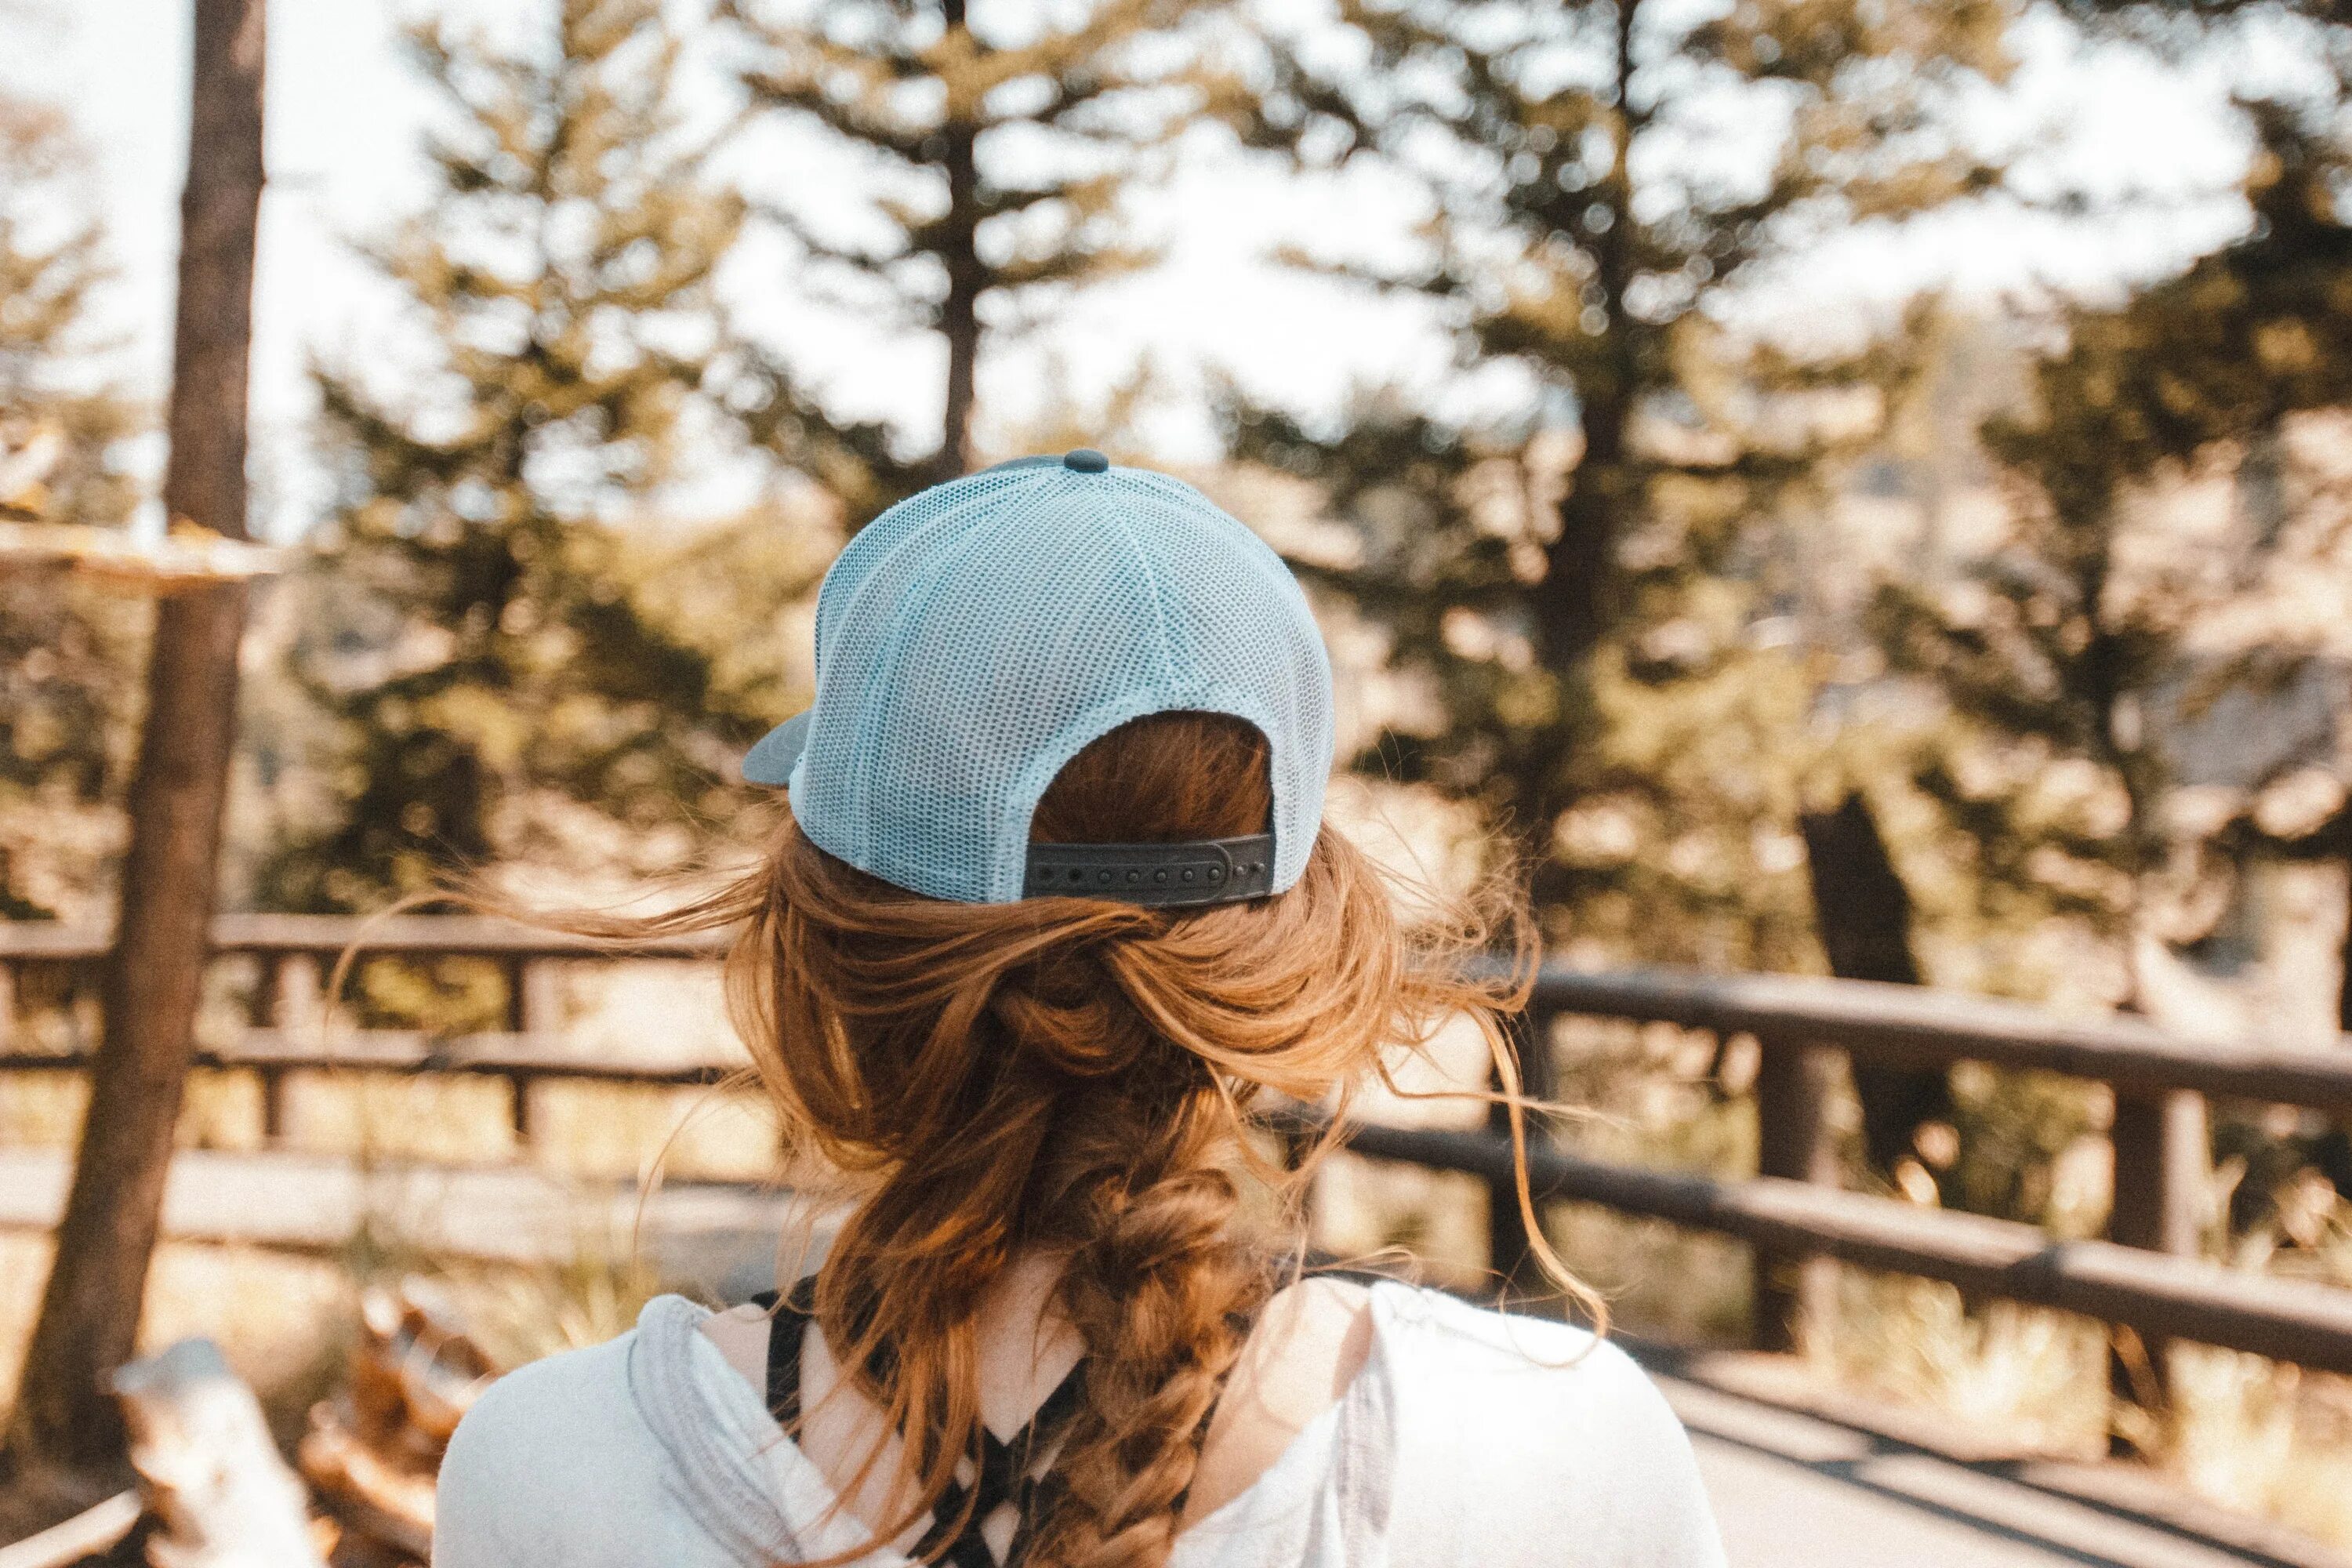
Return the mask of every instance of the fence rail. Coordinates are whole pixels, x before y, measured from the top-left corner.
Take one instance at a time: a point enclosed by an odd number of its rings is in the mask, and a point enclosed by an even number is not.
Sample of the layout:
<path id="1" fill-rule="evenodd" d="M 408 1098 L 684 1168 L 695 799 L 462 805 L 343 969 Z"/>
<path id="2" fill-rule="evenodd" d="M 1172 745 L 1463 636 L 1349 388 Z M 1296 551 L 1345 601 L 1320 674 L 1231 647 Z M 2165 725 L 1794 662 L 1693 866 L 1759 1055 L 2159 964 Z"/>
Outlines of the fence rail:
<path id="1" fill-rule="evenodd" d="M 1599 1163 L 1536 1142 L 1529 1171 L 1542 1198 L 1590 1203 L 1746 1240 L 1756 1249 L 1759 1343 L 1786 1345 L 1822 1300 L 1821 1258 L 1945 1280 L 1974 1294 L 2079 1311 L 2156 1338 L 2192 1339 L 2352 1374 L 2352 1289 L 2225 1269 L 2193 1257 L 2204 1198 L 2205 1096 L 2352 1111 L 2352 1047 L 2297 1048 L 2183 1038 L 2136 1019 L 2073 1020 L 2015 1004 L 1898 986 L 1774 976 L 1721 976 L 1659 970 L 1594 973 L 1546 969 L 1535 988 L 1526 1038 L 1544 1045 L 1550 1020 L 1562 1015 L 1664 1023 L 1759 1041 L 1759 1173 L 1736 1181 Z M 740 1063 L 659 1061 L 583 1055 L 548 1027 L 541 965 L 619 959 L 711 960 L 724 943 L 708 936 L 623 944 L 585 941 L 481 918 L 416 916 L 367 921 L 334 917 L 225 916 L 215 928 L 215 949 L 257 962 L 250 1032 L 202 1052 L 201 1066 L 257 1073 L 264 1083 L 264 1131 L 276 1136 L 285 1075 L 315 1070 L 489 1074 L 511 1081 L 517 1133 L 529 1137 L 531 1084 L 551 1077 L 650 1084 L 710 1084 L 740 1070 Z M 2033 1227 L 1839 1190 L 1827 1110 L 1843 1055 L 1883 1064 L 1933 1068 L 1966 1060 L 2102 1080 L 2116 1089 L 2116 1212 L 2106 1241 L 2059 1241 Z M 508 1031 L 451 1037 L 378 1032 L 330 1037 L 319 1028 L 320 979 L 335 956 L 356 942 L 367 956 L 495 959 L 506 973 Z M 1519 1267 L 1508 1141 L 1497 1133 L 1358 1126 L 1349 1134 L 1358 1153 L 1480 1176 L 1492 1193 L 1497 1269 Z M 25 965 L 90 966 L 106 955 L 108 933 L 79 927 L 0 924 L 0 981 Z M 0 984 L 0 1071 L 75 1070 L 88 1057 L 11 1047 L 6 986 Z M 1541 1092 L 1548 1048 L 1529 1052 L 1532 1087 Z"/>
<path id="2" fill-rule="evenodd" d="M 561 1079 L 664 1086 L 709 1086 L 747 1073 L 749 1063 L 583 1055 L 561 1036 L 500 1033 L 436 1036 L 419 1031 L 368 1030 L 329 1038 L 270 1030 L 254 1030 L 221 1045 L 199 1047 L 194 1058 L 195 1067 L 212 1070 L 278 1073 L 295 1071 L 369 1071 L 407 1076 L 433 1074 L 485 1075 L 523 1079 Z M 0 1049 L 0 1072 L 80 1071 L 92 1063 L 89 1053 Z"/>
<path id="3" fill-rule="evenodd" d="M 282 1135 L 285 1079 L 291 1071 L 363 1068 L 399 1073 L 453 1072 L 504 1076 L 511 1085 L 511 1121 L 518 1137 L 530 1136 L 533 1081 L 561 1077 L 654 1084 L 712 1083 L 734 1070 L 735 1064 L 602 1061 L 568 1052 L 553 1035 L 542 966 L 551 962 L 638 960 L 709 961 L 722 955 L 726 939 L 708 933 L 618 942 L 579 937 L 488 917 L 417 915 L 363 917 L 246 913 L 217 916 L 211 935 L 215 956 L 248 957 L 258 966 L 249 995 L 252 1031 L 237 1040 L 198 1051 L 197 1066 L 253 1070 L 261 1083 L 263 1133 L 271 1140 Z M 365 958 L 473 958 L 495 961 L 505 973 L 505 1032 L 444 1038 L 393 1032 L 325 1037 L 323 984 L 337 958 L 354 949 Z M 42 922 L 0 922 L 0 1070 L 39 1071 L 88 1067 L 80 1055 L 23 1050 L 13 1046 L 16 972 L 26 966 L 89 970 L 109 952 L 112 935 L 105 927 Z"/>
<path id="4" fill-rule="evenodd" d="M 1548 968 L 1537 984 L 1533 1005 L 1538 1012 L 1671 1023 L 1694 1029 L 1834 1047 L 1884 1065 L 1939 1067 L 1968 1060 L 2105 1081 L 2127 1093 L 2177 1091 L 2352 1112 L 2352 1042 L 2339 1051 L 2184 1037 L 2141 1020 L 2116 1017 L 2077 1021 L 2022 1004 L 1895 984 L 1768 975 L 1719 975 L 1661 969 L 1593 973 Z"/>
<path id="5" fill-rule="evenodd" d="M 1528 1153 L 1530 1187 L 1540 1199 L 1580 1201 L 1746 1240 L 1760 1247 L 1816 1253 L 1868 1268 L 1943 1280 L 1977 1296 L 2063 1309 L 2163 1338 L 2187 1338 L 2352 1375 L 2352 1289 L 2240 1271 L 2101 1241 L 2057 1241 L 2033 1226 L 1770 1177 L 1729 1181 L 1598 1163 L 1546 1147 Z M 1352 1130 L 1349 1146 L 1363 1155 L 1478 1175 L 1496 1184 L 1512 1182 L 1508 1141 L 1486 1132 L 1364 1126 Z"/>
<path id="6" fill-rule="evenodd" d="M 485 956 L 509 960 L 552 958 L 614 958 L 708 959 L 723 952 L 725 939 L 709 934 L 614 942 L 573 936 L 490 917 L 415 915 L 368 918 L 330 915 L 244 913 L 219 915 L 214 923 L 212 946 L 216 953 L 298 954 L 332 958 L 356 944 L 368 956 Z M 0 964 L 21 962 L 80 963 L 101 959 L 110 947 L 111 933 L 106 927 L 47 921 L 0 922 Z"/>

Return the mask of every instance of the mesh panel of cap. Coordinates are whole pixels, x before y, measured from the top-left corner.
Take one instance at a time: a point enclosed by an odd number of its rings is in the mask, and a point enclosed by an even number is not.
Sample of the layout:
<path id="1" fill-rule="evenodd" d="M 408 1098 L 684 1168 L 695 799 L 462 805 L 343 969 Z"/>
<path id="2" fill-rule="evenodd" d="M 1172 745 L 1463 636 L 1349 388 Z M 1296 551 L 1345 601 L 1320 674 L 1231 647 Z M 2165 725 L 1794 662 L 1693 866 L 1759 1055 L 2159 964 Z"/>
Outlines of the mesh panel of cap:
<path id="1" fill-rule="evenodd" d="M 1037 463 L 987 471 L 928 489 L 887 511 L 853 539 L 824 580 L 816 615 L 817 689 L 804 749 L 788 784 L 802 830 L 828 852 L 897 886 L 941 900 L 1002 903 L 1021 898 L 1030 821 L 1037 800 L 1076 752 L 1122 722 L 1157 711 L 1224 712 L 1255 725 L 1270 742 L 1277 892 L 1297 882 L 1317 834 L 1333 746 L 1331 672 L 1301 589 L 1271 549 L 1191 487 L 1161 474 L 1119 468 L 1091 473 Z"/>

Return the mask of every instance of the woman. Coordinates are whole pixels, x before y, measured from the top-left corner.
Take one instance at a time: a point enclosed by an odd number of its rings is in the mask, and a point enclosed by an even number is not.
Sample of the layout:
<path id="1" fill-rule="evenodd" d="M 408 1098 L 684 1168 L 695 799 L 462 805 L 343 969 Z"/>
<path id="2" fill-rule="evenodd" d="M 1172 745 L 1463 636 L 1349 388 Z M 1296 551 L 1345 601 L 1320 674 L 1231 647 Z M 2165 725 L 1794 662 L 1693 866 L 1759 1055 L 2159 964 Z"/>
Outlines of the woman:
<path id="1" fill-rule="evenodd" d="M 1493 1011 L 1519 998 L 1465 973 L 1487 933 L 1472 919 L 1403 924 L 1375 871 L 1320 816 L 1333 745 L 1330 668 L 1301 592 L 1271 550 L 1189 487 L 1083 451 L 1006 465 L 917 495 L 856 536 L 820 589 L 815 702 L 744 759 L 746 779 L 786 788 L 790 815 L 752 875 L 652 929 L 740 928 L 728 965 L 732 1012 L 795 1146 L 847 1183 L 851 1205 L 813 1279 L 724 1314 L 664 1296 L 617 1342 L 531 1364 L 490 1388 L 457 1431 L 440 1478 L 439 1568 L 939 1562 L 962 1568 L 1464 1563 L 1713 1568 L 1721 1556 L 1685 1438 L 1651 1386 L 1617 1350 L 1564 1324 L 1500 1317 L 1403 1284 L 1284 1276 L 1285 1247 L 1246 1194 L 1294 1186 L 1261 1134 L 1269 1099 L 1331 1105 L 1448 1016 L 1475 1016 L 1512 1078 Z"/>

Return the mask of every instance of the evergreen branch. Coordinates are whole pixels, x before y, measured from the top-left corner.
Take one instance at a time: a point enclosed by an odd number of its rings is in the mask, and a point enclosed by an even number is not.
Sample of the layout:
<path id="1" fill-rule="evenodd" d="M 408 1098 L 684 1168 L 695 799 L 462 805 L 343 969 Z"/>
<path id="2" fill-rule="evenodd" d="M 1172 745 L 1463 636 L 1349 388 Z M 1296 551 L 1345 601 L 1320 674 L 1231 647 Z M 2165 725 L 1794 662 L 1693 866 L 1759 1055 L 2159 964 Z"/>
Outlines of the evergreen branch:
<path id="1" fill-rule="evenodd" d="M 819 235 L 796 211 L 782 204 L 761 200 L 751 208 L 757 216 L 783 230 L 803 251 L 813 258 L 845 265 L 869 275 L 885 276 L 919 251 L 912 246 L 892 254 L 840 245 Z"/>
<path id="2" fill-rule="evenodd" d="M 1005 49 L 986 46 L 967 27 L 950 27 L 922 56 L 928 73 L 948 86 L 946 117 L 970 124 L 987 123 L 983 100 L 1000 87 L 1027 78 L 1041 78 L 1087 99 L 1128 83 L 1104 58 L 1119 47 L 1147 33 L 1164 33 L 1195 5 L 1162 0 L 1099 0 L 1078 27 L 1067 32 L 1046 31 L 1030 43 Z"/>
<path id="3" fill-rule="evenodd" d="M 1064 247 L 1033 256 L 1011 259 L 993 269 L 991 289 L 1013 292 L 1050 285 L 1087 285 L 1140 271 L 1159 263 L 1164 253 L 1157 248 L 1107 244 L 1087 247 Z"/>
<path id="4" fill-rule="evenodd" d="M 815 74 L 783 70 L 747 72 L 742 79 L 755 99 L 765 106 L 811 120 L 835 134 L 888 155 L 908 165 L 935 162 L 930 142 L 936 132 L 932 127 L 905 125 L 869 95 L 845 101 L 828 93 Z"/>

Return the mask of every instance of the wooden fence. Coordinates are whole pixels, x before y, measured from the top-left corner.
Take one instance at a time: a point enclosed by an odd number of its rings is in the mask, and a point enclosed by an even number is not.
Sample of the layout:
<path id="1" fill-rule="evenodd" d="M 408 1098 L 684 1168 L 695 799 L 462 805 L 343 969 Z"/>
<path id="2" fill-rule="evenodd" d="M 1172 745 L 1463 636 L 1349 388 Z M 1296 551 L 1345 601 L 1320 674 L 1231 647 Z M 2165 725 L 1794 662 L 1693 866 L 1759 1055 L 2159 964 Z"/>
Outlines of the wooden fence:
<path id="1" fill-rule="evenodd" d="M 1759 1042 L 1759 1173 L 1732 1181 L 1591 1162 L 1538 1141 L 1529 1162 L 1539 1197 L 1589 1203 L 1741 1238 L 1757 1250 L 1759 1342 L 1782 1346 L 1819 1300 L 1817 1258 L 1946 1280 L 1974 1295 L 2071 1310 L 2158 1338 L 2188 1338 L 2352 1374 L 2352 1289 L 2225 1268 L 2193 1257 L 2204 1199 L 2203 1098 L 2291 1104 L 2352 1115 L 2352 1049 L 2287 1049 L 2180 1038 L 2133 1019 L 2071 1021 L 2026 1006 L 1914 988 L 1773 976 L 1717 976 L 1655 971 L 1582 973 L 1551 969 L 1538 984 L 1527 1036 L 1540 1042 L 1558 1016 L 1663 1022 Z M 517 1133 L 530 1136 L 530 1084 L 547 1077 L 649 1083 L 711 1083 L 731 1069 L 725 1062 L 653 1066 L 582 1055 L 545 1026 L 546 964 L 620 958 L 711 959 L 719 944 L 705 938 L 614 947 L 472 918 L 421 917 L 365 922 L 326 917 L 228 916 L 215 926 L 215 950 L 257 963 L 251 1030 L 203 1053 L 205 1066 L 257 1073 L 264 1084 L 265 1131 L 278 1131 L 278 1086 L 289 1072 L 327 1069 L 492 1074 L 511 1082 Z M 2115 1089 L 2116 1211 L 2106 1241 L 2060 1241 L 2031 1226 L 1839 1190 L 1827 1110 L 1842 1055 L 1898 1066 L 1941 1066 L 1964 1060 L 2100 1079 Z M 329 1037 L 317 1028 L 321 977 L 354 939 L 368 955 L 488 958 L 505 971 L 506 1030 L 444 1039 L 379 1032 Z M 1350 1136 L 1360 1154 L 1475 1174 L 1490 1185 L 1498 1216 L 1509 1214 L 1509 1143 L 1496 1133 L 1359 1126 Z M 105 953 L 104 933 L 24 924 L 0 927 L 0 992 L 26 965 L 92 966 Z M 80 1051 L 41 1051 L 0 1037 L 0 1071 L 76 1070 L 89 1065 Z M 1512 1226 L 1499 1224 L 1497 1268 L 1514 1269 Z"/>
<path id="2" fill-rule="evenodd" d="M 445 1072 L 503 1077 L 511 1084 L 511 1121 L 520 1139 L 530 1136 L 531 1082 L 546 1077 L 673 1086 L 716 1082 L 736 1069 L 728 1063 L 662 1064 L 583 1056 L 555 1031 L 548 964 L 553 961 L 714 960 L 724 942 L 706 937 L 656 940 L 617 946 L 477 917 L 411 916 L 363 921 L 348 917 L 247 914 L 221 916 L 213 927 L 215 955 L 249 957 L 257 968 L 248 994 L 251 1027 L 236 1039 L 198 1050 L 197 1066 L 253 1072 L 260 1081 L 264 1135 L 274 1139 L 283 1132 L 283 1084 L 293 1072 L 346 1069 L 412 1074 Z M 492 961 L 503 971 L 505 1030 L 451 1037 L 394 1031 L 338 1032 L 331 1039 L 322 1027 L 325 984 L 337 960 L 356 942 L 365 958 L 470 958 Z M 87 1068 L 87 1056 L 25 1048 L 13 1039 L 17 972 L 34 964 L 91 972 L 108 950 L 108 933 L 89 927 L 0 922 L 0 1072 Z"/>

